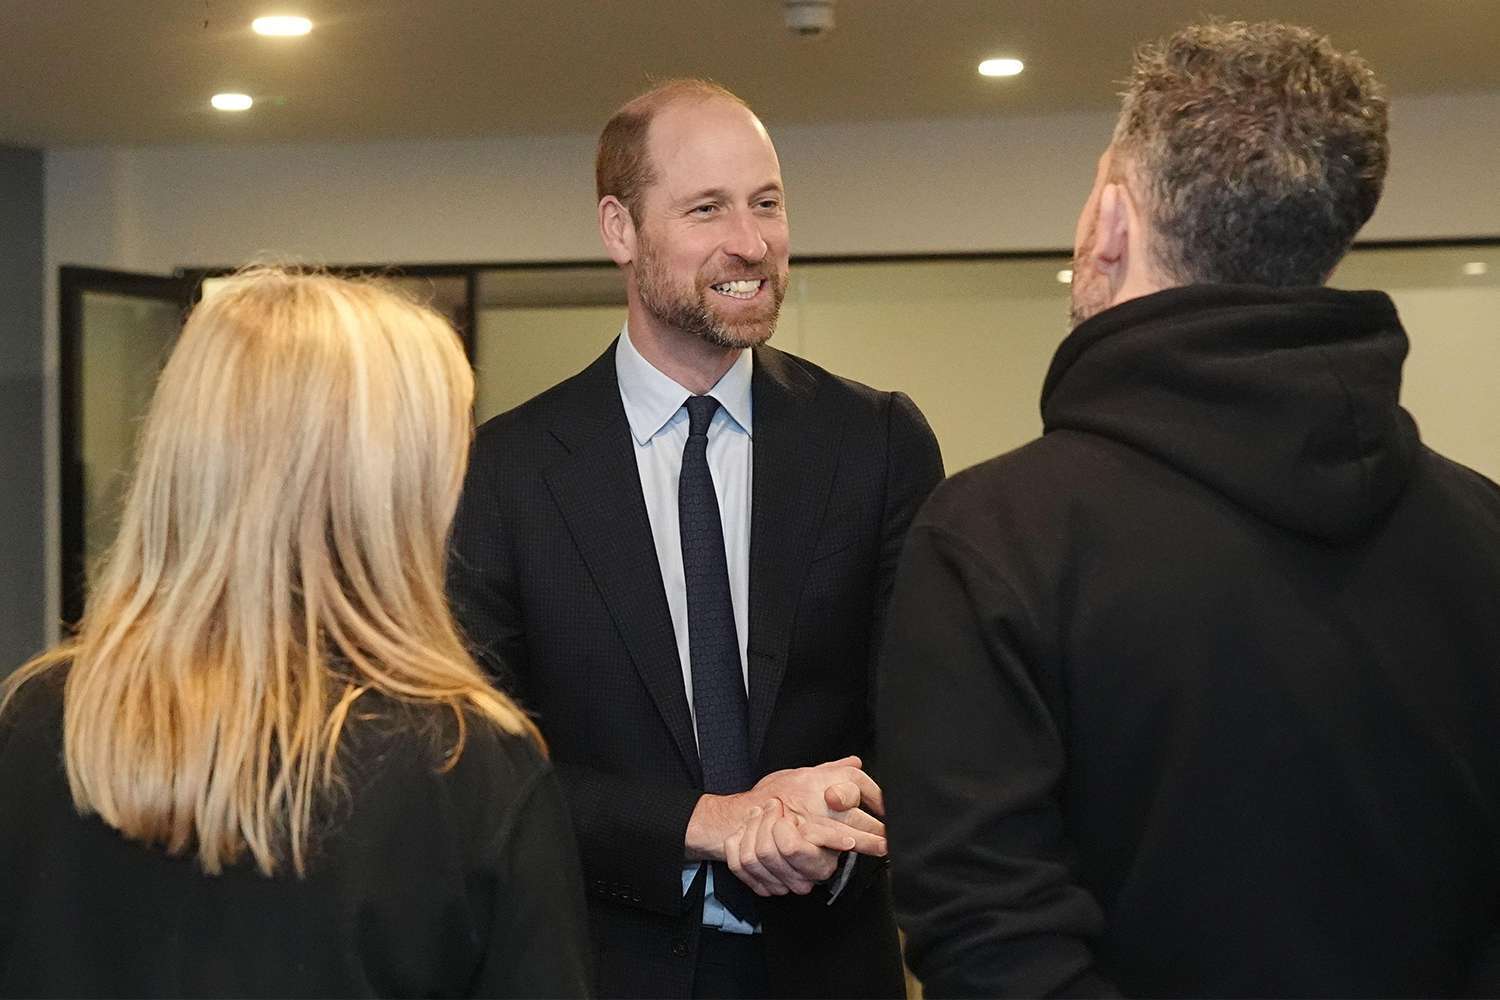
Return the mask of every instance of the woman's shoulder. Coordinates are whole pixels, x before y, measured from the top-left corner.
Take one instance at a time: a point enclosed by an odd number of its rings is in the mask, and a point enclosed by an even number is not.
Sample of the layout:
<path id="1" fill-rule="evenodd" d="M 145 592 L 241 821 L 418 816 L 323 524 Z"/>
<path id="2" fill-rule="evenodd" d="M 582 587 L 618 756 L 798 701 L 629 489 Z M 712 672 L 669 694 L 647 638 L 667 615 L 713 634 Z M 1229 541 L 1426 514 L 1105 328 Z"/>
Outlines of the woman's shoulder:
<path id="1" fill-rule="evenodd" d="M 459 711 L 443 703 L 414 704 L 379 695 L 362 695 L 346 726 L 344 745 L 346 762 L 359 785 L 365 779 L 385 786 L 400 785 L 417 797 L 435 797 L 465 813 L 487 815 L 492 823 L 498 821 L 499 815 L 528 797 L 536 784 L 551 773 L 551 765 L 532 739 L 505 731 L 495 720 L 468 706 Z"/>
<path id="2" fill-rule="evenodd" d="M 60 731 L 64 691 L 68 670 L 66 662 L 32 672 L 18 681 L 9 682 L 15 684 L 0 715 L 0 743 L 11 734 L 52 734 Z"/>
<path id="3" fill-rule="evenodd" d="M 357 755 L 398 753 L 445 771 L 460 769 L 467 757 L 472 768 L 514 769 L 525 777 L 546 766 L 546 758 L 532 739 L 506 731 L 498 722 L 470 705 L 457 706 L 443 702 L 408 702 L 372 691 L 357 699 L 350 711 L 345 731 Z"/>

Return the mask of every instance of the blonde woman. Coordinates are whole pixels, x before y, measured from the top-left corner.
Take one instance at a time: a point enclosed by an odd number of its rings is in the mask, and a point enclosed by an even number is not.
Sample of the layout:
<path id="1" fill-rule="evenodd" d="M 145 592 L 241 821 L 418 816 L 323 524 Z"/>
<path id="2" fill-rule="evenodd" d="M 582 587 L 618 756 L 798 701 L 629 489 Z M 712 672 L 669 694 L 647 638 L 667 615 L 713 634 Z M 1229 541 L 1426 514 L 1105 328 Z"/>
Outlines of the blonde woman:
<path id="1" fill-rule="evenodd" d="M 582 893 L 572 833 L 536 731 L 521 709 L 488 685 L 456 635 L 443 594 L 444 542 L 461 484 L 469 436 L 472 378 L 453 331 L 438 315 L 374 284 L 263 268 L 241 274 L 195 309 L 162 375 L 147 419 L 123 521 L 76 637 L 21 668 L 4 686 L 0 710 L 0 995 L 580 995 L 587 988 Z"/>

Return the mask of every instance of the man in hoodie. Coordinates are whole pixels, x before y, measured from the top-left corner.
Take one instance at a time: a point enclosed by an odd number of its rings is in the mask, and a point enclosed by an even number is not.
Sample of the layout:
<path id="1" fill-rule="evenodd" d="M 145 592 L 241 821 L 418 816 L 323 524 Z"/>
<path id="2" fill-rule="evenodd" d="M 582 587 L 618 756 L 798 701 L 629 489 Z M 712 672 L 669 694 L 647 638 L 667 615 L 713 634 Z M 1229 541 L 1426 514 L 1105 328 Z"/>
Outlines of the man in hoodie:
<path id="1" fill-rule="evenodd" d="M 1467 989 L 1494 996 L 1500 855 L 1500 488 L 1425 447 L 1398 398 L 1407 338 L 1386 295 L 1321 287 L 1375 207 L 1387 165 L 1386 104 L 1366 63 L 1302 28 L 1221 23 L 1189 28 L 1138 55 L 1122 115 L 1076 229 L 1072 324 L 1042 388 L 1043 438 L 946 481 L 915 520 L 898 575 L 880 675 L 879 733 L 897 899 L 912 967 L 932 995 L 1436 995 Z"/>

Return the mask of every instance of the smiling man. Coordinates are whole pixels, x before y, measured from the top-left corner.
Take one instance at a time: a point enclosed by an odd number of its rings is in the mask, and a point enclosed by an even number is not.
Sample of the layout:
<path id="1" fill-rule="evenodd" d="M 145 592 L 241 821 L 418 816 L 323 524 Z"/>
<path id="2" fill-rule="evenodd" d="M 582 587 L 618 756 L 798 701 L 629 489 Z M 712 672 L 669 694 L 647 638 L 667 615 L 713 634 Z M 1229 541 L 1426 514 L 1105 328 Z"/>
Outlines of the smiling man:
<path id="1" fill-rule="evenodd" d="M 666 83 L 624 105 L 604 127 L 596 165 L 600 237 L 626 280 L 628 316 L 616 342 L 585 371 L 480 428 L 455 530 L 451 591 L 458 616 L 493 675 L 538 715 L 572 811 L 589 889 L 599 992 L 607 996 L 900 996 L 903 985 L 885 870 L 881 791 L 861 768 L 871 741 L 871 666 L 899 551 L 913 513 L 943 474 L 936 440 L 906 396 L 872 390 L 768 347 L 788 281 L 789 229 L 779 161 L 763 125 L 740 99 L 717 85 L 688 79 Z"/>

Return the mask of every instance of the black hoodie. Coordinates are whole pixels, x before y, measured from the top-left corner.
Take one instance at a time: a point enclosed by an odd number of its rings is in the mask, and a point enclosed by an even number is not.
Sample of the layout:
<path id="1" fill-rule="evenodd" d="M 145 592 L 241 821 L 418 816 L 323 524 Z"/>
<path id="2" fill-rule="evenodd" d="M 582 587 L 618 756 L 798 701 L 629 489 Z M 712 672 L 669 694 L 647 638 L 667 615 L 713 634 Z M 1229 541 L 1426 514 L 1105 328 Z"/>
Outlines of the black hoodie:
<path id="1" fill-rule="evenodd" d="M 945 482 L 914 523 L 893 600 L 880 676 L 880 752 L 901 917 L 914 969 L 932 996 L 1081 994 L 1401 996 L 1483 989 L 1500 899 L 1500 488 L 1427 449 L 1397 398 L 1407 343 L 1391 301 L 1381 293 L 1195 285 L 1132 300 L 1080 324 L 1059 348 L 1043 390 L 1044 437 Z"/>

